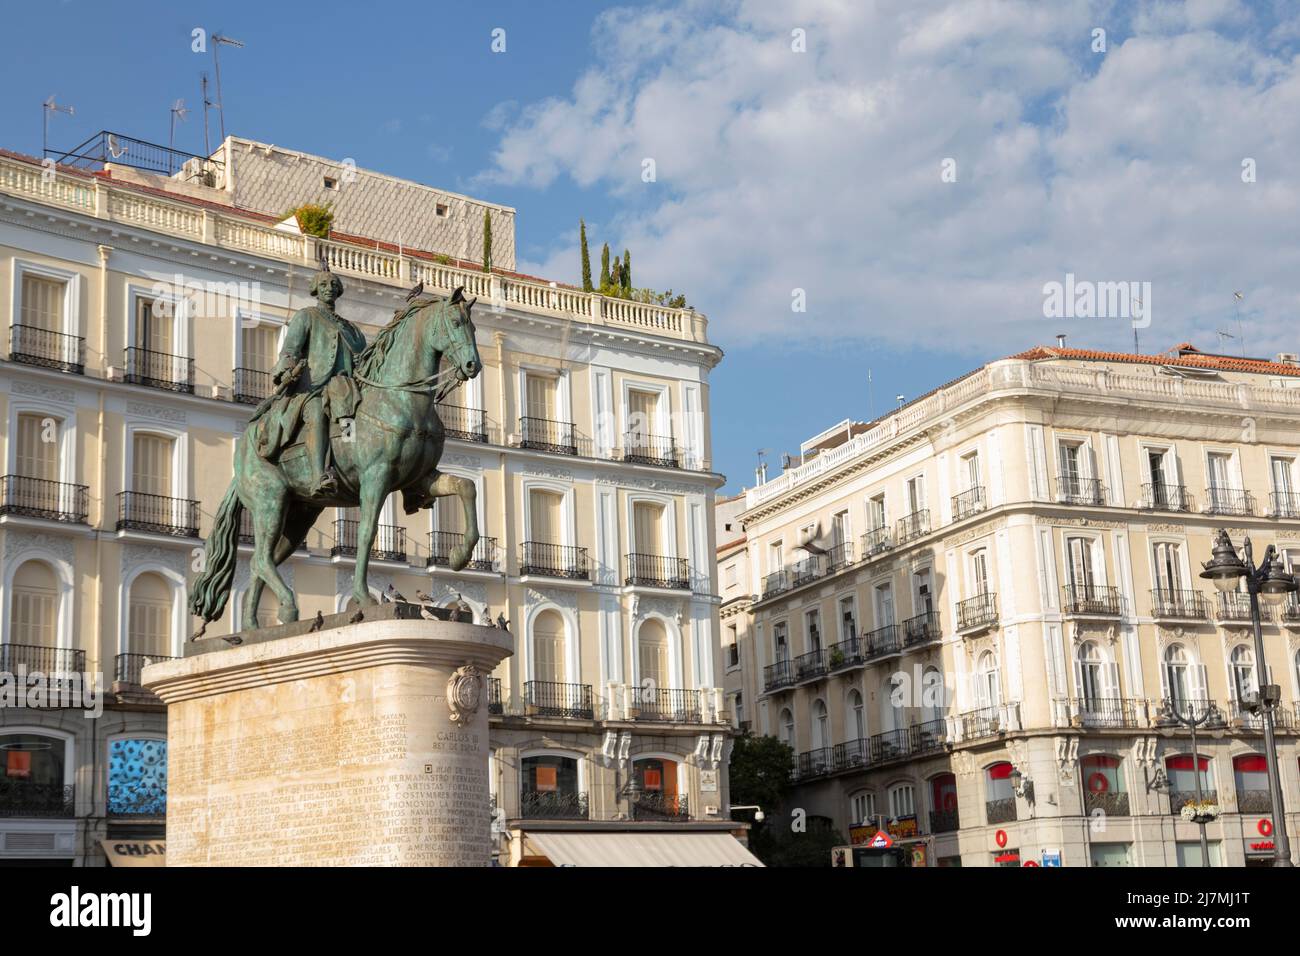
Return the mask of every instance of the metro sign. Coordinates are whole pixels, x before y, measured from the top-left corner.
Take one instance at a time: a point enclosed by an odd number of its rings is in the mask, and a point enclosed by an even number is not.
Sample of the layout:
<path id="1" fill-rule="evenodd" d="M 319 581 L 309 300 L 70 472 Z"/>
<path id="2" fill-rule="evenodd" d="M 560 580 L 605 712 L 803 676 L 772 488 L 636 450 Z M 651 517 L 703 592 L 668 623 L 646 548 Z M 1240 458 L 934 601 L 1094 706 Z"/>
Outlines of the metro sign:
<path id="1" fill-rule="evenodd" d="M 877 830 L 874 836 L 869 840 L 867 844 L 870 848 L 881 849 L 885 849 L 889 848 L 894 844 L 892 839 L 884 830 Z"/>

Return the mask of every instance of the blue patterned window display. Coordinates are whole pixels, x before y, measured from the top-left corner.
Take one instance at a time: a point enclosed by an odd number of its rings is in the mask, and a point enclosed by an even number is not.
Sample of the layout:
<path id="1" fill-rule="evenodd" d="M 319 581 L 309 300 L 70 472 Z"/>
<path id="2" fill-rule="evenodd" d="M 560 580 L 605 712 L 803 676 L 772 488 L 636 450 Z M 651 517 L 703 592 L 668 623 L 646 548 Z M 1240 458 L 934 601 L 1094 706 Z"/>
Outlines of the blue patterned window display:
<path id="1" fill-rule="evenodd" d="M 125 738 L 112 741 L 110 746 L 108 784 L 108 814 L 116 816 L 166 816 L 167 744 L 166 740 Z"/>

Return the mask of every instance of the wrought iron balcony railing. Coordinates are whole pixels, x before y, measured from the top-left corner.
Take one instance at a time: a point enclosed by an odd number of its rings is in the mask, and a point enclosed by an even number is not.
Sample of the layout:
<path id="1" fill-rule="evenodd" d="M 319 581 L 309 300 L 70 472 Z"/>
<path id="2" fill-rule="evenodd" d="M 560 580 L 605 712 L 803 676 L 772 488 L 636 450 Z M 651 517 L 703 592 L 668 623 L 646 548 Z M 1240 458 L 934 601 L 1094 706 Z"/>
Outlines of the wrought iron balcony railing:
<path id="1" fill-rule="evenodd" d="M 1219 719 L 1223 719 L 1223 715 L 1217 702 L 1208 698 L 1198 698 L 1182 696 L 1166 698 L 1162 701 L 1161 712 L 1173 712 L 1189 719 L 1198 720 L 1205 717 L 1211 711 L 1219 711 Z M 1174 723 L 1170 726 L 1173 731 L 1187 731 L 1186 726 Z"/>
<path id="2" fill-rule="evenodd" d="M 897 654 L 901 652 L 900 630 L 898 624 L 888 624 L 872 630 L 866 636 L 867 649 L 866 656 L 868 660 L 872 660 Z"/>
<path id="3" fill-rule="evenodd" d="M 1117 616 L 1121 614 L 1123 607 L 1121 596 L 1117 587 L 1091 584 L 1063 586 L 1063 613 L 1075 616 Z"/>
<path id="4" fill-rule="evenodd" d="M 862 552 L 864 560 L 878 554 L 891 549 L 893 545 L 890 533 L 887 527 L 880 527 L 867 532 L 862 537 Z"/>
<path id="5" fill-rule="evenodd" d="M 500 678 L 488 677 L 488 707 L 489 715 L 504 715 L 504 703 L 502 693 L 502 682 Z"/>
<path id="6" fill-rule="evenodd" d="M 117 683 L 136 685 L 141 684 L 141 671 L 146 665 L 177 659 L 171 656 L 137 653 L 124 653 L 115 656 L 114 679 Z"/>
<path id="7" fill-rule="evenodd" d="M 182 499 L 130 491 L 118 493 L 119 508 L 116 530 L 135 530 L 175 537 L 199 537 L 200 503 L 195 500 Z"/>
<path id="8" fill-rule="evenodd" d="M 909 647 L 926 644 L 942 638 L 938 612 L 932 611 L 919 614 L 907 619 L 903 622 L 904 644 Z"/>
<path id="9" fill-rule="evenodd" d="M 1216 619 L 1222 621 L 1244 622 L 1248 623 L 1252 620 L 1250 596 L 1246 593 L 1240 592 L 1217 592 Z M 1259 604 L 1260 620 L 1265 623 L 1272 623 L 1275 617 L 1273 607 L 1261 601 Z"/>
<path id="10" fill-rule="evenodd" d="M 941 833 L 956 832 L 960 827 L 959 813 L 957 809 L 935 810 L 930 812 L 930 831 L 936 834 Z"/>
<path id="11" fill-rule="evenodd" d="M 1256 505 L 1253 495 L 1249 492 L 1242 489 L 1211 486 L 1207 490 L 1207 499 L 1204 513 L 1222 515 L 1249 516 L 1255 513 Z"/>
<path id="12" fill-rule="evenodd" d="M 953 520 L 957 521 L 986 510 L 987 505 L 986 500 L 985 488 L 981 485 L 970 488 L 952 497 Z"/>
<path id="13" fill-rule="evenodd" d="M 1154 617 L 1196 620 L 1206 620 L 1209 616 L 1209 605 L 1204 595 L 1195 590 L 1163 589 L 1158 588 L 1151 591 L 1152 613 Z"/>
<path id="14" fill-rule="evenodd" d="M 986 801 L 986 819 L 988 824 L 993 825 L 1017 821 L 1016 801 L 1014 797 Z"/>
<path id="15" fill-rule="evenodd" d="M 896 539 L 899 544 L 905 543 L 928 534 L 930 530 L 930 513 L 928 509 L 921 509 L 899 519 L 896 526 Z"/>
<path id="16" fill-rule="evenodd" d="M 780 593 L 790 588 L 790 577 L 788 572 L 784 570 L 772 572 L 765 576 L 763 580 L 762 593 L 764 598 Z"/>
<path id="17" fill-rule="evenodd" d="M 1141 701 L 1125 698 L 1084 697 L 1071 699 L 1071 712 L 1073 720 L 1081 727 L 1094 728 L 1136 728 L 1140 726 L 1138 715 Z"/>
<path id="18" fill-rule="evenodd" d="M 799 681 L 807 680 L 825 675 L 828 670 L 827 666 L 828 654 L 822 648 L 794 657 L 795 678 Z"/>
<path id="19" fill-rule="evenodd" d="M 402 526 L 379 524 L 376 528 L 375 536 L 370 551 L 370 559 L 398 562 L 406 562 L 407 555 L 406 529 Z M 335 540 L 331 550 L 331 556 L 356 557 L 358 550 L 359 520 L 340 518 L 335 520 Z"/>
<path id="20" fill-rule="evenodd" d="M 686 794 L 670 794 L 660 790 L 653 791 L 643 791 L 632 804 L 632 819 L 637 820 L 648 820 L 678 822 L 690 821 L 688 798 Z"/>
<path id="21" fill-rule="evenodd" d="M 699 690 L 664 688 L 639 688 L 634 691 L 633 719 L 639 721 L 677 723 L 703 723 L 703 716 Z"/>
<path id="22" fill-rule="evenodd" d="M 10 326 L 10 343 L 9 356 L 11 361 L 78 374 L 84 374 L 85 339 L 32 326 L 17 324 Z"/>
<path id="23" fill-rule="evenodd" d="M 813 581 L 821 576 L 821 565 L 820 556 L 811 556 L 798 562 L 790 568 L 790 572 L 792 580 L 792 586 L 796 588 Z"/>
<path id="24" fill-rule="evenodd" d="M 534 575 L 575 580 L 590 580 L 590 569 L 587 548 L 530 541 L 526 541 L 521 544 L 520 575 Z"/>
<path id="25" fill-rule="evenodd" d="M 489 439 L 486 421 L 486 414 L 484 410 L 455 405 L 439 404 L 436 409 L 443 426 L 445 437 L 475 443 L 487 443 Z"/>
<path id="26" fill-rule="evenodd" d="M 947 721 L 942 718 L 938 718 L 919 723 L 909 728 L 911 739 L 910 747 L 911 753 L 918 755 L 942 750 L 947 741 L 948 734 Z"/>
<path id="27" fill-rule="evenodd" d="M 1087 785 L 1087 781 L 1084 781 L 1084 808 L 1087 815 L 1092 816 L 1099 811 L 1103 812 L 1106 816 L 1130 816 L 1129 796 L 1126 792 L 1104 791 L 1099 792 L 1091 790 Z"/>
<path id="28" fill-rule="evenodd" d="M 575 424 L 533 417 L 521 417 L 520 423 L 521 447 L 531 449 L 566 455 L 578 455 Z"/>
<path id="29" fill-rule="evenodd" d="M 69 785 L 33 782 L 24 778 L 0 776 L 0 817 L 69 818 L 74 816 L 74 787 Z"/>
<path id="30" fill-rule="evenodd" d="M 1104 487 L 1099 479 L 1073 476 L 1057 477 L 1058 502 L 1066 504 L 1089 505 L 1100 505 L 1104 503 Z"/>
<path id="31" fill-rule="evenodd" d="M 832 770 L 837 771 L 853 769 L 867 766 L 870 762 L 870 743 L 869 738 L 859 738 L 832 746 Z"/>
<path id="32" fill-rule="evenodd" d="M 996 625 L 998 620 L 996 592 L 985 592 L 959 602 L 956 607 L 958 632 L 966 632 L 987 629 Z"/>
<path id="33" fill-rule="evenodd" d="M 960 714 L 958 720 L 961 727 L 961 734 L 964 739 L 976 739 L 998 735 L 1002 729 L 1002 722 L 998 707 L 989 706 L 977 709 Z"/>
<path id="34" fill-rule="evenodd" d="M 1300 493 L 1290 492 L 1275 492 L 1270 492 L 1270 508 L 1271 516 L 1278 518 L 1300 518 Z"/>
<path id="35" fill-rule="evenodd" d="M 1270 791 L 1266 789 L 1258 790 L 1238 790 L 1236 794 L 1238 813 L 1263 814 L 1270 814 L 1272 810 L 1272 803 Z"/>
<path id="36" fill-rule="evenodd" d="M 429 531 L 428 537 L 430 553 L 426 563 L 427 567 L 450 567 L 451 552 L 464 542 L 465 535 L 460 532 Z M 497 541 L 495 537 L 481 537 L 475 545 L 465 570 L 470 570 L 491 572 L 496 570 Z"/>
<path id="37" fill-rule="evenodd" d="M 127 383 L 184 393 L 194 393 L 194 360 L 188 357 L 151 351 L 143 348 L 130 347 L 125 350 L 126 356 L 125 379 Z"/>
<path id="38" fill-rule="evenodd" d="M 81 674 L 85 672 L 85 650 L 10 643 L 0 643 L 0 672 L 12 674 L 21 669 L 30 674 L 38 673 L 48 675 Z"/>
<path id="39" fill-rule="evenodd" d="M 594 720 L 593 695 L 591 685 L 544 681 L 529 681 L 524 684 L 524 704 L 528 715 Z"/>
<path id="40" fill-rule="evenodd" d="M 865 659 L 865 639 L 856 636 L 832 645 L 828 648 L 826 662 L 828 671 L 833 671 L 862 664 Z"/>
<path id="41" fill-rule="evenodd" d="M 681 590 L 689 590 L 690 586 L 689 565 L 686 559 L 653 554 L 631 553 L 626 556 L 627 566 L 626 585 Z"/>
<path id="42" fill-rule="evenodd" d="M 826 557 L 826 574 L 832 574 L 852 565 L 855 561 L 854 554 L 854 546 L 852 542 L 844 542 L 834 546 L 828 550 Z"/>
<path id="43" fill-rule="evenodd" d="M 871 763 L 880 763 L 902 758 L 910 755 L 912 750 L 912 736 L 910 728 L 901 728 L 872 735 L 869 739 L 869 751 Z"/>
<path id="44" fill-rule="evenodd" d="M 88 516 L 88 486 L 65 483 L 16 475 L 0 476 L 0 515 L 9 514 L 39 518 L 66 523 L 85 524 Z"/>
<path id="45" fill-rule="evenodd" d="M 1294 594 L 1289 594 L 1278 610 L 1278 613 L 1281 621 L 1292 628 L 1300 624 L 1300 599 Z"/>
<path id="46" fill-rule="evenodd" d="M 589 819 L 588 794 L 583 792 L 545 791 L 524 789 L 520 796 L 520 817 L 527 819 Z"/>
<path id="47" fill-rule="evenodd" d="M 1143 497 L 1143 508 L 1149 510 L 1184 512 L 1192 512 L 1194 505 L 1194 501 L 1183 485 L 1160 483 L 1144 483 L 1142 487 Z"/>
<path id="48" fill-rule="evenodd" d="M 769 691 L 790 686 L 795 683 L 795 672 L 791 660 L 781 660 L 764 667 L 764 690 Z"/>
<path id="49" fill-rule="evenodd" d="M 672 436 L 659 436 L 638 432 L 631 432 L 624 435 L 623 458 L 625 462 L 675 468 L 680 467 L 680 453 Z"/>
<path id="50" fill-rule="evenodd" d="M 235 368 L 232 377 L 232 399 L 237 403 L 252 405 L 257 405 L 272 394 L 274 387 L 271 373 L 260 369 L 244 368 Z"/>

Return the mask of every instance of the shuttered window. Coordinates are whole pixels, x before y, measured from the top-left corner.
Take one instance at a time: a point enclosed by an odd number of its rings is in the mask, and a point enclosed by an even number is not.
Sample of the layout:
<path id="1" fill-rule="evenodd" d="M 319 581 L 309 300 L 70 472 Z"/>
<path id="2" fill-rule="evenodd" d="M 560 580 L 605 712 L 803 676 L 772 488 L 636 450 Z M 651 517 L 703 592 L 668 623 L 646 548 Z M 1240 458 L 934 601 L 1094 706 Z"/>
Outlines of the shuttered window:
<path id="1" fill-rule="evenodd" d="M 151 495 L 171 496 L 173 488 L 172 477 L 172 460 L 173 444 L 171 438 L 149 434 L 135 434 L 133 442 L 133 458 L 132 491 Z"/>
<path id="2" fill-rule="evenodd" d="M 277 360 L 278 327 L 268 325 L 259 325 L 241 329 L 242 367 L 262 372 L 269 372 L 274 366 Z"/>
<path id="3" fill-rule="evenodd" d="M 561 682 L 566 681 L 564 634 L 564 626 L 563 621 L 557 612 L 548 610 L 537 615 L 533 626 L 535 659 L 534 668 L 535 680 Z"/>
<path id="4" fill-rule="evenodd" d="M 658 689 L 669 687 L 668 641 L 665 629 L 661 622 L 652 618 L 644 620 L 638 630 L 638 661 L 640 684 L 642 688 Z"/>
<path id="5" fill-rule="evenodd" d="M 22 282 L 21 324 L 27 326 L 54 332 L 63 332 L 64 297 L 66 292 L 66 282 L 36 275 L 23 274 Z"/>
<path id="6" fill-rule="evenodd" d="M 25 477 L 53 481 L 58 479 L 57 432 L 57 422 L 46 427 L 48 416 L 33 414 L 20 414 L 17 421 L 16 462 L 17 474 Z"/>
<path id="7" fill-rule="evenodd" d="M 561 496 L 557 493 L 536 489 L 529 491 L 529 510 L 530 526 L 529 541 L 557 545 L 562 544 Z"/>
<path id="8" fill-rule="evenodd" d="M 136 347 L 159 353 L 172 354 L 172 345 L 173 319 L 156 314 L 151 301 L 141 297 L 136 300 Z"/>
<path id="9" fill-rule="evenodd" d="M 526 378 L 526 395 L 527 417 L 539 418 L 554 421 L 560 419 L 557 410 L 557 380 L 549 376 L 527 373 Z"/>
<path id="10" fill-rule="evenodd" d="M 171 649 L 172 592 L 170 585 L 159 574 L 145 573 L 138 576 L 132 584 L 130 593 L 128 623 L 128 653 L 162 656 L 170 655 Z"/>
<path id="11" fill-rule="evenodd" d="M 634 550 L 638 553 L 650 555 L 663 555 L 663 541 L 662 528 L 664 520 L 664 509 L 662 505 L 646 502 L 634 502 L 633 507 L 634 526 L 633 530 Z"/>
<path id="12" fill-rule="evenodd" d="M 28 561 L 21 566 L 14 575 L 12 589 L 9 640 L 16 644 L 52 647 L 56 645 L 56 603 L 58 594 L 57 581 L 51 567 L 39 561 Z"/>

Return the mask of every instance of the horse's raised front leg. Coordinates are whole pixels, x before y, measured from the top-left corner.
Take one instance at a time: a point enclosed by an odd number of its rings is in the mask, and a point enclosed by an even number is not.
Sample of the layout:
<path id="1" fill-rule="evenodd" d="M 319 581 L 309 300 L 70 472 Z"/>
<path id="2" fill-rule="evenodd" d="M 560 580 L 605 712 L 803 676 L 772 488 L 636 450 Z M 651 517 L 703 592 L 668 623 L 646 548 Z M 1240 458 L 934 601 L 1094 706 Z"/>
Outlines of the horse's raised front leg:
<path id="1" fill-rule="evenodd" d="M 384 483 L 380 481 L 367 481 L 363 479 L 360 493 L 357 547 L 353 589 L 353 595 L 359 610 L 377 603 L 370 594 L 368 586 L 368 566 L 372 548 L 377 532 L 377 520 L 386 496 Z"/>
<path id="2" fill-rule="evenodd" d="M 473 481 L 466 478 L 438 472 L 429 486 L 428 497 L 433 498 L 438 497 L 457 496 L 463 505 L 466 530 L 461 543 L 452 548 L 449 557 L 450 570 L 460 571 L 468 564 L 480 537 L 477 521 L 476 496 L 476 487 Z"/>

